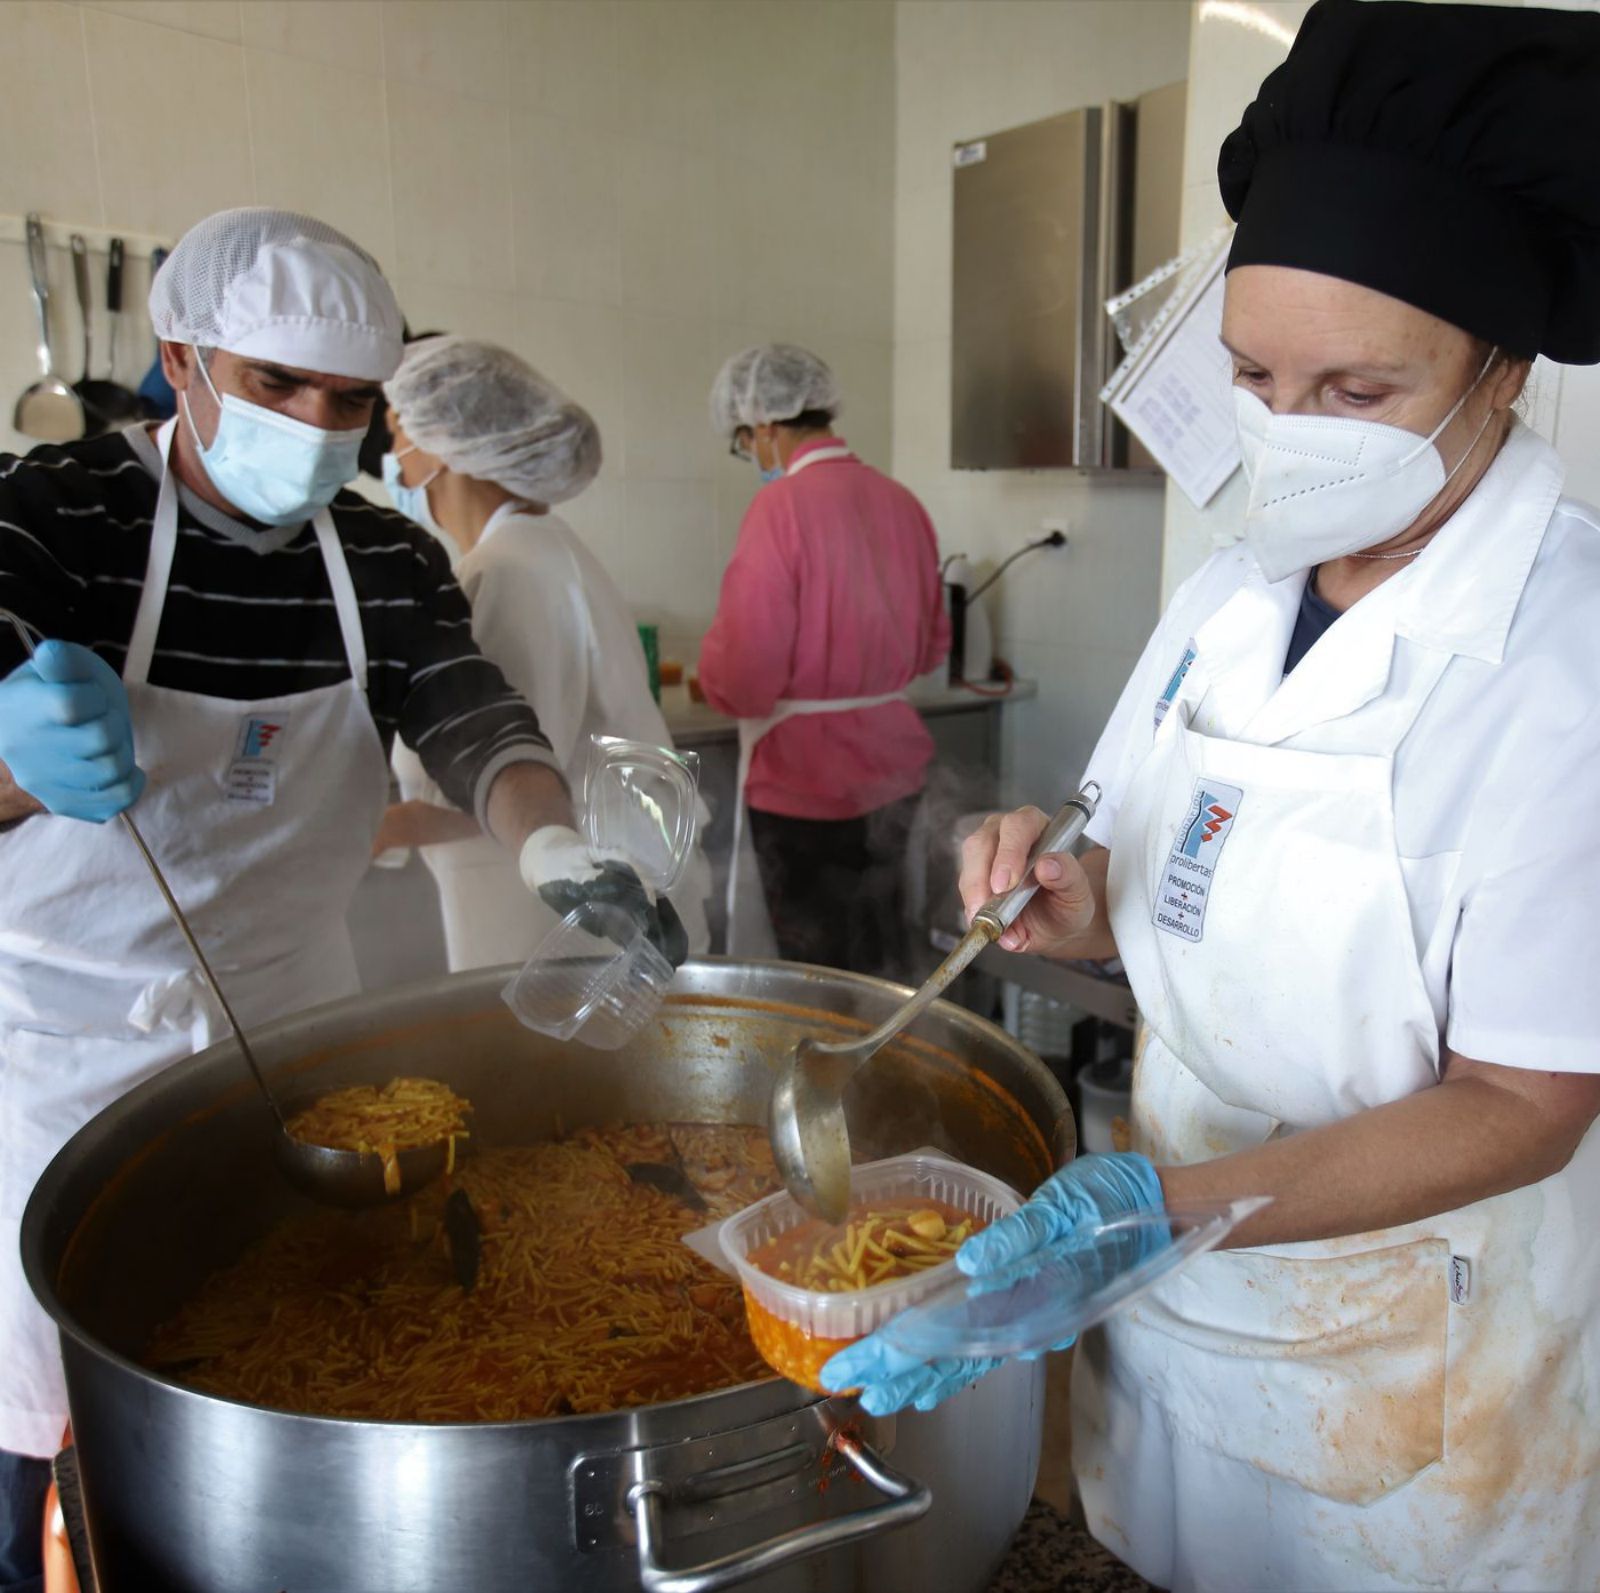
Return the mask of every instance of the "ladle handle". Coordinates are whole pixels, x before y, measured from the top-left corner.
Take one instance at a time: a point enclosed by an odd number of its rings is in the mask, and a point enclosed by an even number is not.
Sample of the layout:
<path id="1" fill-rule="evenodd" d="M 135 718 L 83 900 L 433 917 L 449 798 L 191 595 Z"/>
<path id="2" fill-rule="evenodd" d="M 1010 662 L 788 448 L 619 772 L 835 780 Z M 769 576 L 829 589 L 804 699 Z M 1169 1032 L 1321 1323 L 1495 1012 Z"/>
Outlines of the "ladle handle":
<path id="1" fill-rule="evenodd" d="M 106 308 L 111 315 L 120 314 L 122 307 L 122 288 L 125 252 L 125 241 L 120 237 L 114 237 L 109 241 L 108 250 L 107 287 Z"/>
<path id="2" fill-rule="evenodd" d="M 118 815 L 145 862 L 213 997 L 225 1015 L 239 1048 L 276 1120 L 287 1131 L 282 1111 L 266 1082 L 244 1032 L 213 971 L 187 919 L 128 809 Z"/>
<path id="3" fill-rule="evenodd" d="M 38 327 L 37 355 L 43 377 L 51 377 L 54 373 L 48 322 L 49 295 L 48 280 L 48 262 L 44 233 L 39 213 L 29 213 L 26 219 L 26 235 L 29 272 Z"/>
<path id="4" fill-rule="evenodd" d="M 1009 891 L 993 897 L 973 915 L 973 926 L 984 925 L 996 939 L 1019 917 L 1039 888 L 1033 867 L 1043 855 L 1065 852 L 1077 841 L 1094 815 L 1102 795 L 1101 787 L 1091 780 L 1061 807 L 1038 838 L 1029 854 L 1023 880 Z"/>
<path id="5" fill-rule="evenodd" d="M 166 879 L 131 815 L 131 810 L 124 810 L 119 816 L 150 872 L 212 995 L 225 1015 L 242 1054 L 280 1127 L 286 1127 L 282 1111 L 267 1084 L 243 1030 Z M 0 618 L 12 624 L 30 660 L 36 651 L 30 626 L 10 610 L 0 607 Z"/>
<path id="6" fill-rule="evenodd" d="M 92 373 L 92 320 L 91 287 L 87 242 L 81 234 L 73 233 L 70 238 L 76 294 L 81 315 L 83 334 L 83 382 L 89 381 Z"/>

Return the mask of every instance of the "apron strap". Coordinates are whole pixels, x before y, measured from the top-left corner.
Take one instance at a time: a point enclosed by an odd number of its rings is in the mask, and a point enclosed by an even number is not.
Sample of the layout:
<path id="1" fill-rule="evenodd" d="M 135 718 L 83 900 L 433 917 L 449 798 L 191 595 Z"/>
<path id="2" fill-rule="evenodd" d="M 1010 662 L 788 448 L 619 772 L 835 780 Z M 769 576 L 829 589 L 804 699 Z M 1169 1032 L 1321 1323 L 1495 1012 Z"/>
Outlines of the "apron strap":
<path id="1" fill-rule="evenodd" d="M 742 719 L 738 721 L 739 752 L 736 779 L 734 825 L 725 898 L 726 919 L 725 954 L 734 955 L 736 947 L 736 904 L 742 870 L 742 852 L 747 821 L 746 788 L 756 745 L 772 730 L 791 717 L 856 711 L 909 700 L 908 691 L 902 689 L 874 695 L 828 700 L 780 700 L 771 715 L 761 719 Z"/>
<path id="2" fill-rule="evenodd" d="M 368 658 L 358 601 L 349 569 L 347 558 L 328 509 L 323 507 L 313 517 L 313 525 L 325 564 L 353 683 L 365 696 L 368 690 Z"/>
<path id="3" fill-rule="evenodd" d="M 168 466 L 177 423 L 176 416 L 162 425 L 156 435 L 161 474 L 144 579 L 122 673 L 125 684 L 142 685 L 147 683 L 175 553 L 178 525 L 178 495 L 176 478 Z"/>
<path id="4" fill-rule="evenodd" d="M 176 417 L 163 425 L 155 437 L 162 469 L 144 581 L 122 674 L 125 684 L 142 685 L 147 683 L 167 594 L 177 542 L 179 497 L 176 476 L 169 464 L 177 421 Z M 368 686 L 368 659 L 359 607 L 345 554 L 329 511 L 324 507 L 312 519 L 327 573 L 352 681 L 365 696 Z"/>

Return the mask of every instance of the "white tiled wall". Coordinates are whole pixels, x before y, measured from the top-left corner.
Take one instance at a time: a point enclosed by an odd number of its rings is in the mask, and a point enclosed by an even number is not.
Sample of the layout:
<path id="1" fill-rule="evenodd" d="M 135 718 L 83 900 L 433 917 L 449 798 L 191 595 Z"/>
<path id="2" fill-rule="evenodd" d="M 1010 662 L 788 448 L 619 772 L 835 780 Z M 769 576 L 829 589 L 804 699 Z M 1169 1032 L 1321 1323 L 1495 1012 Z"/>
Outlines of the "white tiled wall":
<path id="1" fill-rule="evenodd" d="M 1128 98 L 1186 75 L 1190 4 L 1182 0 L 903 0 L 896 9 L 897 96 L 894 409 L 895 471 L 927 504 L 946 552 L 965 551 L 985 565 L 1040 533 L 1045 518 L 1068 520 L 1070 547 L 1032 554 L 985 599 L 997 624 L 998 650 L 1020 672 L 1040 679 L 1039 699 L 1006 711 L 1009 795 L 1053 807 L 1079 773 L 1157 616 L 1163 496 L 1160 486 L 1080 476 L 1068 471 L 975 473 L 950 470 L 951 146 L 965 139 L 1113 98 Z"/>
<path id="2" fill-rule="evenodd" d="M 603 428 L 607 461 L 599 483 L 568 509 L 644 617 L 662 622 L 667 649 L 692 657 L 754 479 L 709 431 L 705 398 L 718 363 L 743 343 L 781 336 L 817 347 L 845 377 L 848 437 L 869 460 L 889 464 L 893 313 L 895 13 L 883 0 L 21 0 L 0 0 L 0 217 L 37 209 L 52 221 L 172 239 L 197 218 L 224 206 L 264 202 L 307 210 L 347 230 L 385 263 L 414 328 L 438 327 L 508 343 L 590 406 Z M 20 245 L 0 243 L 0 423 L 33 373 L 33 326 Z M 135 383 L 150 355 L 143 262 L 131 267 L 118 376 Z M 64 254 L 52 251 L 53 323 L 60 368 L 75 376 L 80 343 Z M 21 442 L 0 429 L 0 449 Z"/>

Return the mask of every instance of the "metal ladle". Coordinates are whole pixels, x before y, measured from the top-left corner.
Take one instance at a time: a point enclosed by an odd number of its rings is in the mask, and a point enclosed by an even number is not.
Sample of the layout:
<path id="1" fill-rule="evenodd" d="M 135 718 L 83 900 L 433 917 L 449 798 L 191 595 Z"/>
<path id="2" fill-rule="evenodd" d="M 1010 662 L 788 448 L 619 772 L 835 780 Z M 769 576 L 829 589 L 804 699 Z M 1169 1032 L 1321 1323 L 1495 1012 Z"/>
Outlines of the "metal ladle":
<path id="1" fill-rule="evenodd" d="M 851 1152 L 842 1096 L 845 1086 L 858 1069 L 913 1022 L 987 946 L 998 939 L 1020 915 L 1039 887 L 1032 868 L 1042 855 L 1065 851 L 1077 840 L 1094 813 L 1102 794 L 1098 785 L 1090 782 L 1058 811 L 1032 847 L 1022 883 L 986 902 L 974 915 L 968 933 L 908 1002 L 862 1039 L 829 1044 L 802 1037 L 778 1071 L 769 1100 L 769 1133 L 776 1163 L 789 1194 L 809 1212 L 834 1225 L 844 1221 L 848 1211 Z"/>
<path id="2" fill-rule="evenodd" d="M 26 219 L 27 254 L 39 339 L 37 351 L 42 375 L 19 396 L 14 409 L 13 428 L 26 436 L 49 443 L 65 443 L 83 438 L 86 430 L 85 408 L 79 395 L 54 372 L 48 320 L 49 296 L 45 239 L 39 214 L 31 212 Z"/>
<path id="3" fill-rule="evenodd" d="M 338 1149 L 302 1141 L 289 1132 L 285 1113 L 266 1081 L 251 1046 L 186 917 L 128 809 L 118 816 L 144 861 L 213 998 L 225 1016 L 245 1062 L 277 1124 L 274 1149 L 281 1172 L 305 1194 L 322 1203 L 349 1208 L 377 1206 L 392 1198 L 385 1188 L 383 1158 L 375 1153 Z M 449 1154 L 448 1139 L 436 1143 L 397 1151 L 401 1193 L 411 1193 L 445 1172 Z M 16 614 L 0 607 L 0 618 L 11 623 L 31 659 L 36 651 L 29 627 Z"/>

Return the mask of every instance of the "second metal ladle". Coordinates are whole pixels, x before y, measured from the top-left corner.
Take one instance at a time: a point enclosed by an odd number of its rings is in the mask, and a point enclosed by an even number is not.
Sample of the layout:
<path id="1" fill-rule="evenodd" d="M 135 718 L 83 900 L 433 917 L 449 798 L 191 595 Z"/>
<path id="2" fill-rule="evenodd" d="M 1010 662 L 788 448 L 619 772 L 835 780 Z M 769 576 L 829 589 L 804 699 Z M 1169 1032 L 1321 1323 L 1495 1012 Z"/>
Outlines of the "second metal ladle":
<path id="1" fill-rule="evenodd" d="M 1011 890 L 991 898 L 974 914 L 969 932 L 907 1003 L 862 1039 L 830 1044 L 801 1038 L 778 1071 L 769 1101 L 769 1133 L 777 1167 L 791 1196 L 810 1213 L 837 1225 L 848 1213 L 851 1154 L 842 1093 L 852 1075 L 929 1007 L 973 960 L 1018 918 L 1039 887 L 1032 869 L 1041 856 L 1066 850 L 1080 837 L 1102 797 L 1099 786 L 1091 781 L 1056 813 L 1031 850 L 1022 882 Z"/>
<path id="2" fill-rule="evenodd" d="M 118 816 L 144 861 L 211 994 L 225 1016 L 242 1055 L 277 1124 L 274 1149 L 282 1172 L 304 1193 L 322 1203 L 351 1208 L 380 1205 L 390 1198 L 385 1186 L 383 1159 L 378 1154 L 332 1148 L 302 1141 L 289 1132 L 284 1111 L 268 1085 L 247 1038 L 188 921 L 128 809 Z M 397 1151 L 401 1193 L 411 1193 L 444 1172 L 449 1154 L 448 1141 Z M 0 607 L 0 618 L 11 623 L 30 658 L 36 653 L 29 627 L 15 614 Z"/>

